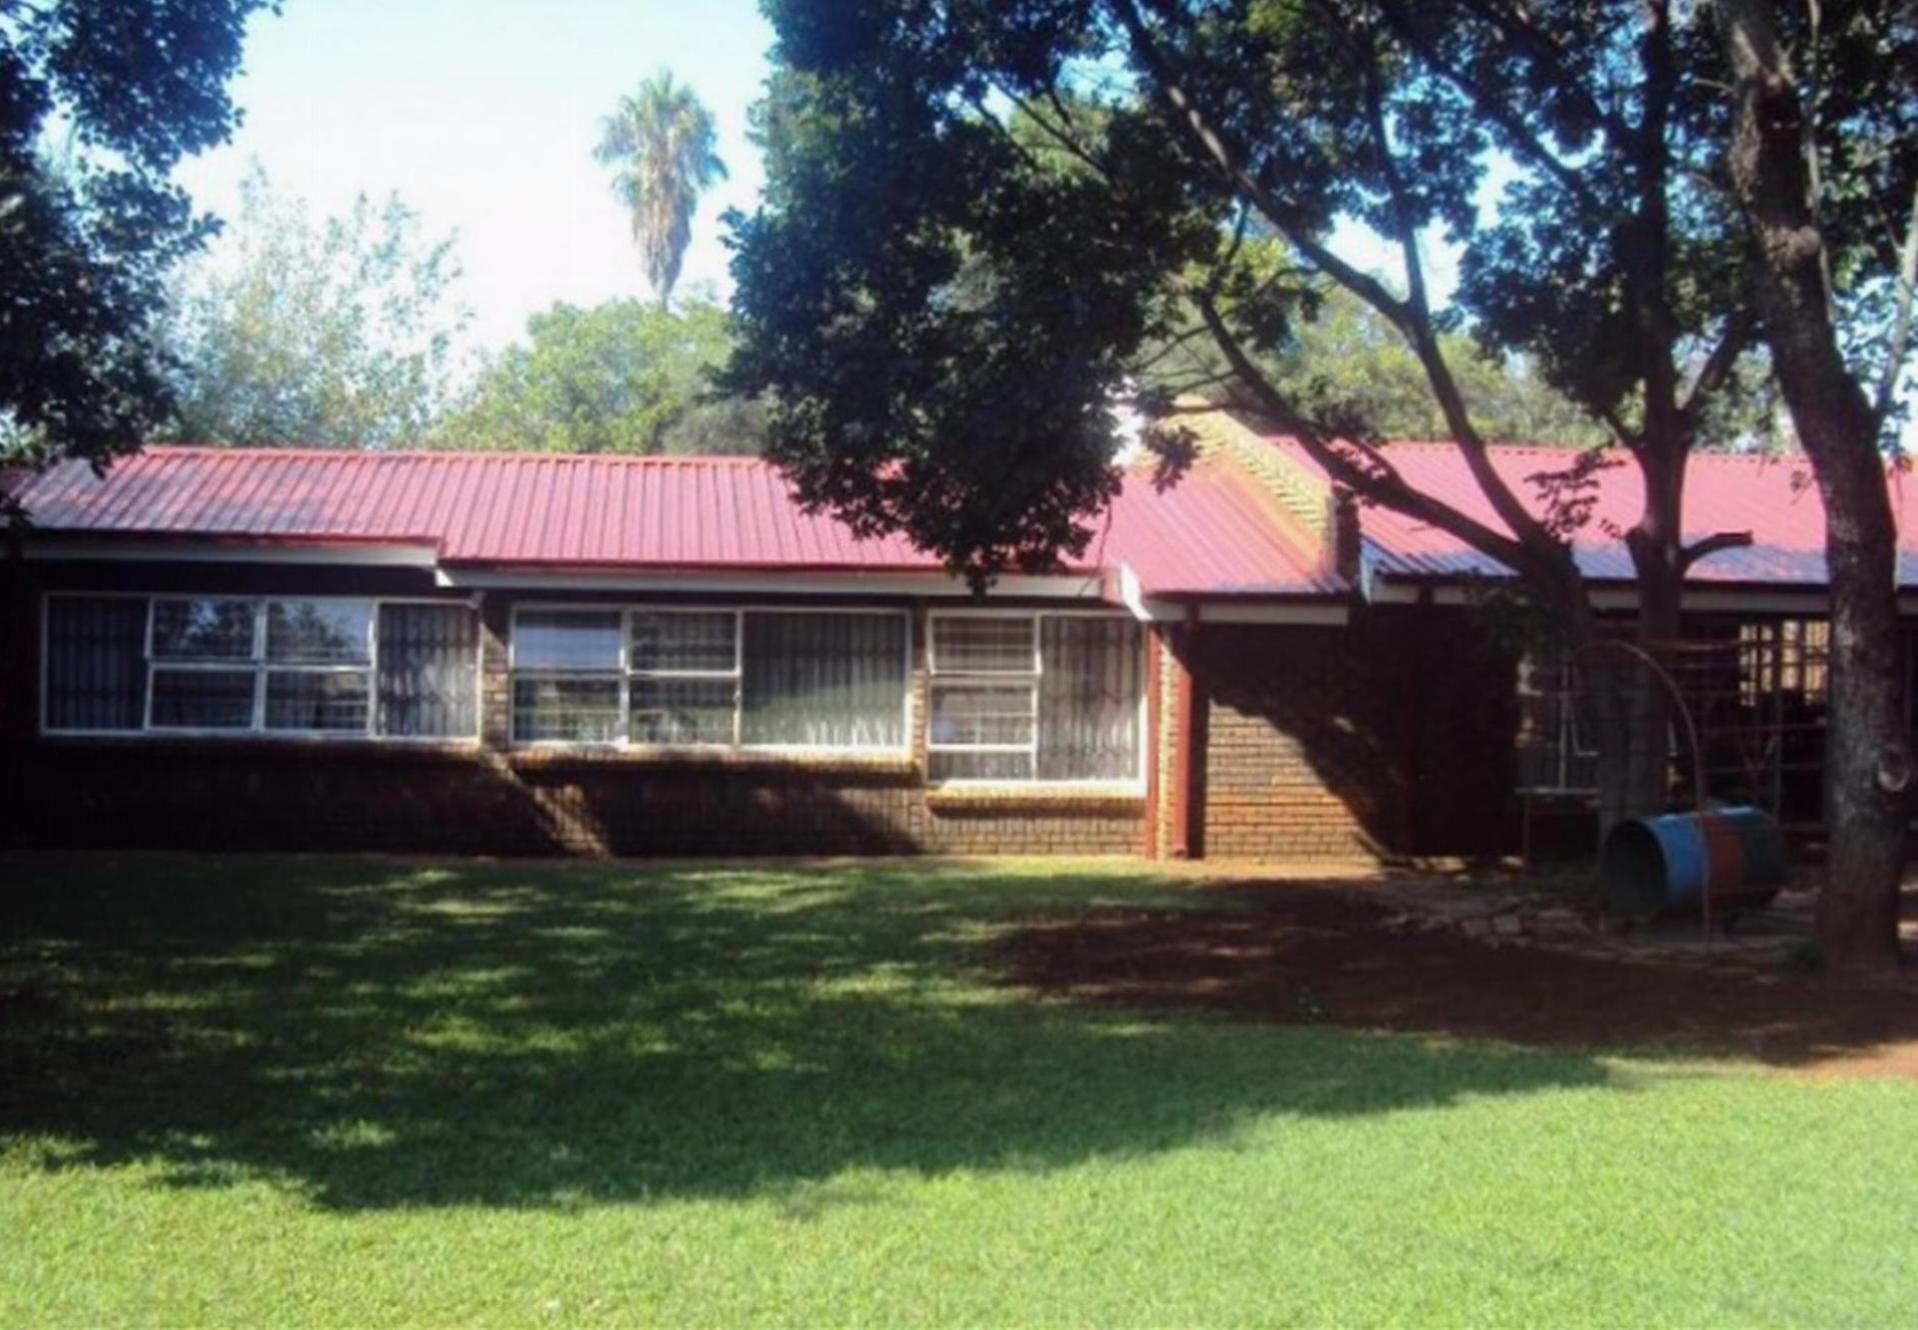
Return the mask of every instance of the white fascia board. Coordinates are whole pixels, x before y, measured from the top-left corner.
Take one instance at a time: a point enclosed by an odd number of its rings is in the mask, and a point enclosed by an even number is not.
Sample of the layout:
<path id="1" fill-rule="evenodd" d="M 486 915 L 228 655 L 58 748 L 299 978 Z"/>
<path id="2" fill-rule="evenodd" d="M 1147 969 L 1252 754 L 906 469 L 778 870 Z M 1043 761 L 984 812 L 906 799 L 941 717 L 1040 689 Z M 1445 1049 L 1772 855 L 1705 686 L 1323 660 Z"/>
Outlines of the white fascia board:
<path id="1" fill-rule="evenodd" d="M 1822 589 L 1774 589 L 1700 586 L 1695 584 L 1683 589 L 1681 609 L 1696 612 L 1821 615 L 1829 612 L 1829 592 Z M 1630 612 L 1638 607 L 1637 589 L 1618 585 L 1594 588 L 1589 594 L 1593 607 L 1600 611 Z M 1371 599 L 1376 604 L 1417 604 L 1428 588 L 1420 585 L 1380 580 Z M 1465 605 L 1476 599 L 1466 588 L 1455 585 L 1429 586 L 1432 604 Z M 1899 607 L 1901 614 L 1918 614 L 1918 593 L 1900 594 Z"/>
<path id="2" fill-rule="evenodd" d="M 393 566 L 430 569 L 437 567 L 437 554 L 429 545 L 362 543 L 257 544 L 251 543 L 47 539 L 30 537 L 24 543 L 24 554 L 28 559 L 139 562 L 192 562 L 353 566 Z"/>
<path id="3" fill-rule="evenodd" d="M 1122 563 L 1118 571 L 1118 589 L 1121 602 L 1138 622 L 1150 622 L 1166 616 L 1146 600 L 1141 583 L 1133 571 Z"/>
<path id="4" fill-rule="evenodd" d="M 1345 605 L 1336 603 L 1324 604 L 1291 603 L 1283 604 L 1261 603 L 1242 604 L 1226 601 L 1201 602 L 1199 614 L 1200 623 L 1277 624 L 1319 626 L 1345 626 L 1349 620 L 1349 611 Z"/>
<path id="5" fill-rule="evenodd" d="M 1198 621 L 1202 623 L 1332 626 L 1342 626 L 1349 622 L 1349 609 L 1342 603 L 1285 603 L 1236 601 L 1224 599 L 1191 602 L 1144 598 L 1133 614 L 1143 622 L 1181 623 L 1186 621 L 1189 609 L 1196 605 Z"/>

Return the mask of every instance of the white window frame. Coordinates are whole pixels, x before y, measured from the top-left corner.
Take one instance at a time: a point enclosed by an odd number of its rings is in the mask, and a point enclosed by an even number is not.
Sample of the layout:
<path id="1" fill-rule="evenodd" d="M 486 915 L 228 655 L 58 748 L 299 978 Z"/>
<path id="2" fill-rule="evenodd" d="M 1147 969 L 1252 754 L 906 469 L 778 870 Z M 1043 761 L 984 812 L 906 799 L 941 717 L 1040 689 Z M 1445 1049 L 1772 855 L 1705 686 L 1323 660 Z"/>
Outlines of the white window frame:
<path id="1" fill-rule="evenodd" d="M 514 603 L 508 622 L 508 743 L 516 749 L 617 750 L 646 755 L 705 755 L 733 752 L 802 756 L 910 756 L 914 726 L 912 610 L 903 607 L 875 606 L 764 604 L 720 605 L 706 603 L 537 601 Z M 744 667 L 744 622 L 748 614 L 855 614 L 903 620 L 901 740 L 897 745 L 752 744 L 742 742 Z M 520 739 L 517 734 L 514 698 L 519 678 L 606 680 L 610 672 L 521 667 L 518 655 L 520 617 L 524 612 L 618 613 L 620 624 L 618 663 L 619 713 L 616 737 L 610 740 Z M 668 680 L 725 680 L 733 683 L 733 725 L 730 743 L 656 743 L 632 739 L 632 684 L 635 677 Z M 631 659 L 633 620 L 638 614 L 729 614 L 733 619 L 734 664 L 731 671 L 634 670 Z"/>
<path id="2" fill-rule="evenodd" d="M 289 593 L 277 595 L 238 594 L 215 591 L 177 591 L 61 590 L 45 592 L 41 599 L 39 733 L 49 737 L 136 739 L 200 738 L 478 746 L 484 729 L 484 632 L 476 633 L 474 668 L 475 698 L 471 733 L 445 736 L 386 735 L 378 732 L 379 674 L 378 627 L 381 609 L 387 605 L 459 606 L 479 614 L 478 603 L 470 599 Z M 57 599 L 109 599 L 135 599 L 146 603 L 142 650 L 146 673 L 140 728 L 125 730 L 54 728 L 47 722 L 50 693 L 50 606 Z M 341 664 L 276 663 L 266 659 L 267 604 L 296 602 L 365 604 L 368 608 L 366 662 Z M 265 728 L 266 679 L 273 673 L 364 673 L 368 680 L 366 723 L 361 730 Z M 153 651 L 156 611 L 159 602 L 196 600 L 244 603 L 250 607 L 253 631 L 250 656 L 228 660 L 156 660 Z M 186 672 L 247 672 L 253 675 L 252 709 L 247 727 L 161 726 L 152 722 L 154 676 L 159 669 Z"/>
<path id="3" fill-rule="evenodd" d="M 622 613 L 622 690 L 621 723 L 628 743 L 636 747 L 704 749 L 740 748 L 743 719 L 743 645 L 745 610 L 736 608 L 731 610 L 676 607 L 671 611 L 630 607 Z M 653 742 L 635 743 L 631 737 L 632 715 L 631 688 L 634 680 L 724 682 L 731 684 L 732 723 L 730 740 L 725 743 L 700 742 L 667 744 Z M 638 669 L 631 664 L 633 622 L 637 616 L 672 612 L 710 616 L 726 614 L 732 622 L 733 663 L 730 670 L 696 670 Z"/>
<path id="4" fill-rule="evenodd" d="M 1596 749 L 1582 746 L 1580 730 L 1574 718 L 1571 662 L 1561 658 L 1547 665 L 1528 653 L 1518 663 L 1515 685 L 1521 709 L 1531 698 L 1554 702 L 1555 733 L 1532 746 L 1547 747 L 1552 757 L 1550 780 L 1545 784 L 1520 782 L 1517 792 L 1521 794 L 1558 796 L 1587 795 L 1595 792 L 1597 784 L 1576 784 L 1570 780 L 1571 765 L 1575 759 L 1590 759 L 1596 756 Z"/>
<path id="5" fill-rule="evenodd" d="M 1528 698 L 1556 698 L 1556 732 L 1547 743 L 1553 756 L 1550 784 L 1526 784 L 1522 779 L 1515 789 L 1517 794 L 1540 796 L 1592 796 L 1599 788 L 1595 769 L 1591 783 L 1577 783 L 1570 778 L 1574 762 L 1591 762 L 1599 756 L 1598 746 L 1585 733 L 1577 718 L 1574 662 L 1559 658 L 1552 671 L 1554 688 L 1542 689 L 1537 684 L 1542 672 L 1537 659 L 1528 653 L 1520 658 L 1514 686 L 1521 708 Z M 1677 725 L 1674 721 L 1668 728 L 1668 761 L 1680 755 Z"/>
<path id="6" fill-rule="evenodd" d="M 1149 656 L 1152 646 L 1148 633 L 1140 631 L 1140 695 L 1137 721 L 1138 745 L 1136 773 L 1124 778 L 1041 779 L 1038 775 L 1038 746 L 1041 727 L 1040 700 L 1044 675 L 1042 620 L 1050 618 L 1110 619 L 1137 622 L 1124 613 L 1092 609 L 1038 609 L 999 607 L 928 610 L 926 637 L 928 701 L 926 747 L 928 755 L 938 752 L 968 753 L 1027 752 L 1032 774 L 1027 777 L 947 777 L 931 783 L 944 787 L 1012 786 L 1017 788 L 1080 789 L 1142 793 L 1146 788 L 1154 741 L 1148 725 L 1150 683 Z M 1032 737 L 1028 744 L 984 744 L 935 741 L 931 727 L 937 708 L 934 698 L 942 688 L 987 687 L 1027 685 L 1031 699 Z M 1032 672 L 957 668 L 941 670 L 937 656 L 937 622 L 971 618 L 1024 618 L 1031 622 Z"/>
<path id="7" fill-rule="evenodd" d="M 630 690 L 627 671 L 630 652 L 630 617 L 623 606 L 596 604 L 517 603 L 511 608 L 507 645 L 507 736 L 514 747 L 541 748 L 596 749 L 624 746 L 629 729 Z M 610 678 L 618 682 L 616 737 L 610 740 L 546 739 L 521 740 L 518 736 L 518 683 L 523 678 L 560 682 L 604 682 Z M 524 613 L 566 612 L 617 616 L 618 645 L 615 665 L 609 669 L 591 669 L 524 666 L 519 663 L 520 619 Z"/>

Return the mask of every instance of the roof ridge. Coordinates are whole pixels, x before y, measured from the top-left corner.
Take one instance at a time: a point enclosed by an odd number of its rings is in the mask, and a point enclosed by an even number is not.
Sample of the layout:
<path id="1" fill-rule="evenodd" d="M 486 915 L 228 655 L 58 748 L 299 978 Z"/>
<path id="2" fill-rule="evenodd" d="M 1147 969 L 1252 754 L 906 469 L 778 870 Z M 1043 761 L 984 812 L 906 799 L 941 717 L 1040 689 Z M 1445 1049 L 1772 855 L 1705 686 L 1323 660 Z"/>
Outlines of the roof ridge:
<path id="1" fill-rule="evenodd" d="M 1773 452 L 1733 449 L 1717 449 L 1694 447 L 1688 455 L 1688 461 L 1718 461 L 1766 464 L 1782 464 L 1810 461 L 1803 452 Z M 1615 445 L 1591 445 L 1539 442 L 1495 442 L 1485 445 L 1493 453 L 1515 454 L 1520 453 L 1563 454 L 1590 451 L 1595 447 L 1611 447 Z M 1375 446 L 1386 449 L 1416 449 L 1434 451 L 1456 451 L 1459 447 L 1454 441 L 1427 439 L 1383 439 L 1373 441 Z M 1270 443 L 1297 445 L 1296 435 L 1272 433 L 1258 436 Z"/>
<path id="2" fill-rule="evenodd" d="M 763 456 L 743 454 L 637 454 L 554 452 L 526 450 L 328 447 L 321 445 L 228 445 L 166 442 L 145 445 L 138 451 L 115 460 L 127 460 L 148 455 L 185 455 L 236 458 L 284 458 L 363 461 L 446 460 L 494 460 L 513 463 L 547 462 L 622 465 L 684 466 L 772 466 Z"/>

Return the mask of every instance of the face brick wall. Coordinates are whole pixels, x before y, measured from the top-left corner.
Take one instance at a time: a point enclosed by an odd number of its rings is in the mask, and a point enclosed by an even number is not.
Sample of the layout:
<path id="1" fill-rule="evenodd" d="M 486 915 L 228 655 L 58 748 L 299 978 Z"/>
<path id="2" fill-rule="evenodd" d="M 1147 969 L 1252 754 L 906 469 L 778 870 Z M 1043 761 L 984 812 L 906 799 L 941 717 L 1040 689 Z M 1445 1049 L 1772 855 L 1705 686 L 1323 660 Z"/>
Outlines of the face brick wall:
<path id="1" fill-rule="evenodd" d="M 1196 654 L 1206 713 L 1200 798 L 1204 854 L 1215 859 L 1471 854 L 1505 850 L 1515 834 L 1510 764 L 1511 666 L 1490 651 L 1467 609 L 1392 607 L 1355 614 L 1349 627 L 1203 625 Z"/>
<path id="2" fill-rule="evenodd" d="M 69 565 L 0 569 L 9 628 L 1 690 L 0 839 L 43 845 L 538 854 L 1141 853 L 1150 816 L 1163 854 L 1173 846 L 1175 633 L 1160 633 L 1156 807 L 1137 794 L 930 789 L 924 781 L 923 723 L 913 726 L 913 752 L 889 759 L 799 763 L 770 758 L 661 761 L 511 750 L 505 635 L 512 597 L 491 592 L 482 600 L 484 731 L 481 743 L 432 747 L 241 740 L 41 740 L 34 735 L 38 587 L 307 594 L 439 595 L 424 574 L 309 568 L 157 566 Z M 1480 853 L 1513 849 L 1518 832 L 1511 794 L 1511 665 L 1490 655 L 1467 608 L 1393 607 L 1356 613 L 1349 628 L 1203 624 L 1187 655 L 1197 670 L 1193 854 L 1213 858 Z M 925 716 L 924 617 L 915 616 L 914 716 Z"/>
<path id="3" fill-rule="evenodd" d="M 665 761 L 626 754 L 586 755 L 510 749 L 506 640 L 512 597 L 490 592 L 481 603 L 483 730 L 479 744 L 429 746 L 247 739 L 39 739 L 34 732 L 29 671 L 26 708 L 14 707 L 4 735 L 6 770 L 17 794 L 0 838 L 40 845 L 204 849 L 361 850 L 510 854 L 725 855 L 880 852 L 1134 854 L 1143 849 L 1144 797 L 1053 791 L 931 790 L 924 780 L 923 726 L 914 726 L 914 752 L 889 759 L 802 760 L 720 755 Z M 131 581 L 123 568 L 50 565 L 46 581 L 62 589 L 229 592 L 237 594 L 436 594 L 425 577 L 334 570 L 251 567 L 146 567 Z M 923 667 L 911 677 L 916 717 L 925 715 Z M 37 603 L 37 591 L 15 581 L 8 604 Z M 35 646 L 11 641 L 9 659 L 37 660 Z M 16 663 L 7 669 L 7 696 L 19 692 L 22 674 Z M 915 616 L 915 659 L 923 662 L 923 616 Z"/>

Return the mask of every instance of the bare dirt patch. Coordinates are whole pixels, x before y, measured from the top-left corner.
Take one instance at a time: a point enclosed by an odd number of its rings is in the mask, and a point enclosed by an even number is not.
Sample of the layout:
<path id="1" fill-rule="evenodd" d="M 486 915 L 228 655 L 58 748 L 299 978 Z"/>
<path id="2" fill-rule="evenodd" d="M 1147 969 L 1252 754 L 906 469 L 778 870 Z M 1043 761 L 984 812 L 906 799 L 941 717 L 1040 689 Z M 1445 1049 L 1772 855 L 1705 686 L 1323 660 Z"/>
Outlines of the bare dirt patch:
<path id="1" fill-rule="evenodd" d="M 1494 945 L 1446 932 L 1408 932 L 1393 926 L 1395 904 L 1348 885 L 1240 884 L 1214 889 L 1231 898 L 1232 908 L 1105 912 L 1025 928 L 1000 942 L 1014 983 L 1091 1002 L 1208 1008 L 1246 1019 L 1497 1039 L 1526 1045 L 1731 1056 L 1821 1074 L 1918 1075 L 1918 977 L 1909 972 L 1873 982 L 1844 981 L 1814 972 L 1588 954 L 1533 945 Z"/>

